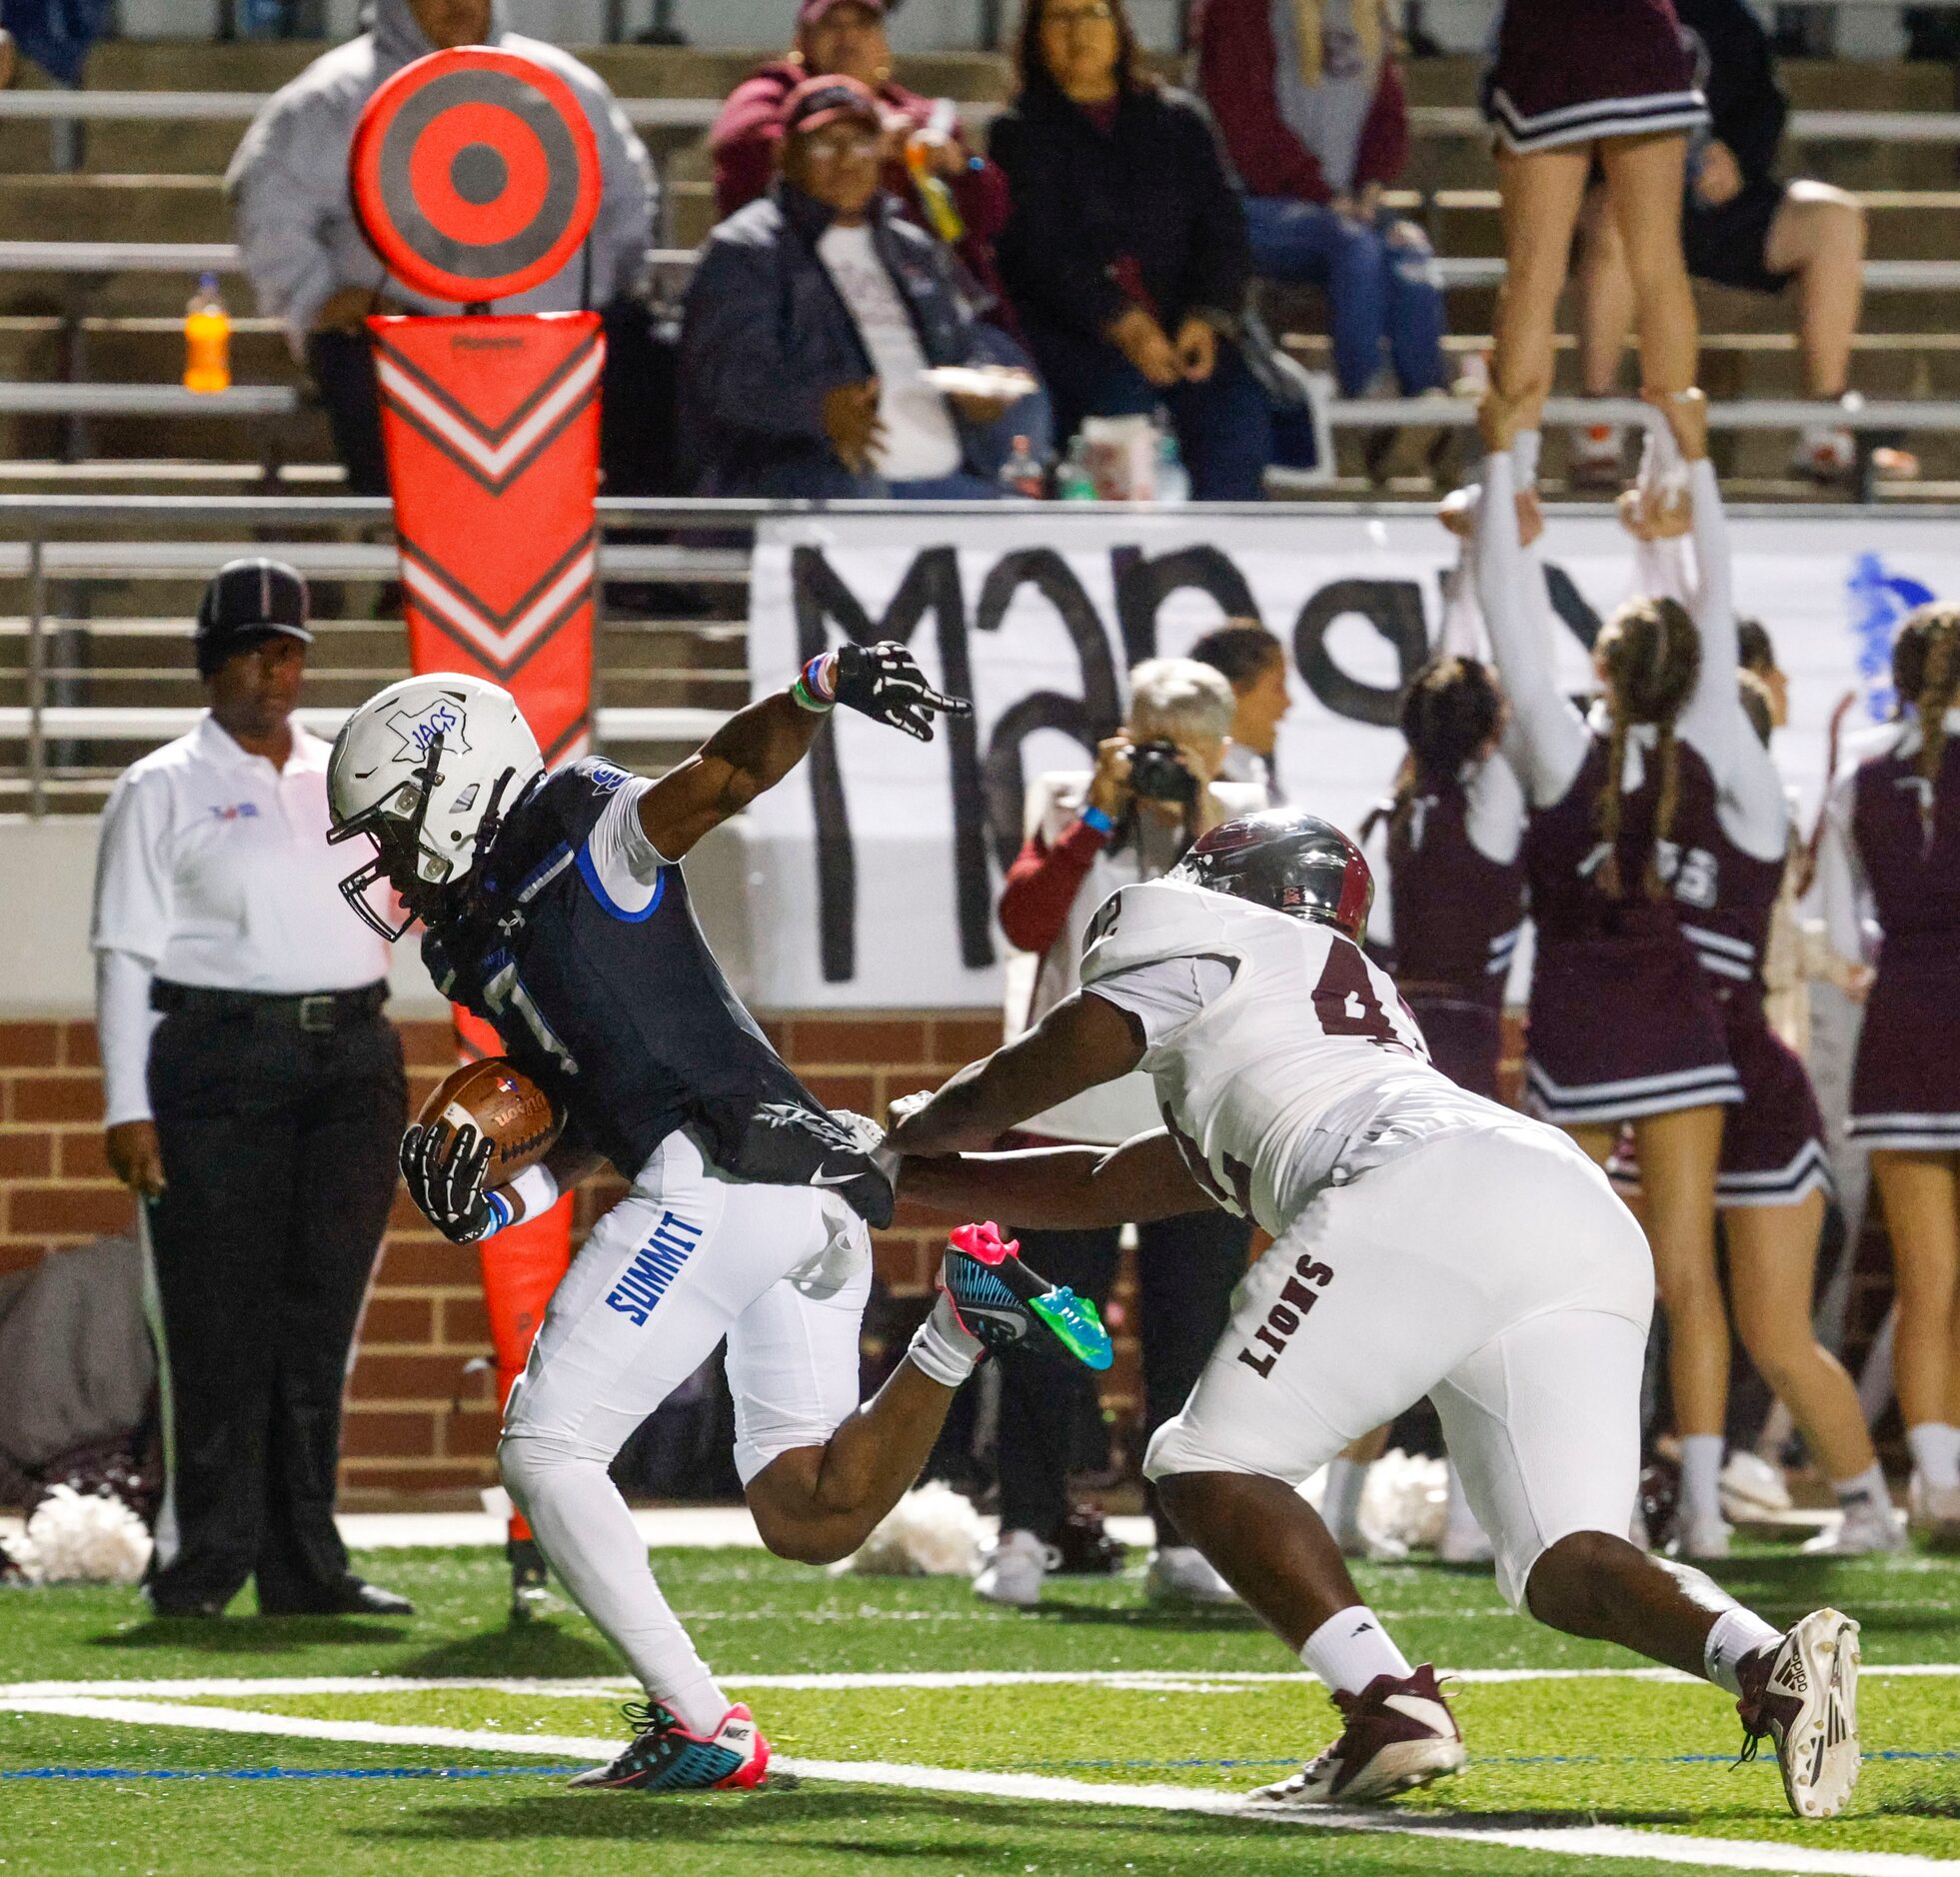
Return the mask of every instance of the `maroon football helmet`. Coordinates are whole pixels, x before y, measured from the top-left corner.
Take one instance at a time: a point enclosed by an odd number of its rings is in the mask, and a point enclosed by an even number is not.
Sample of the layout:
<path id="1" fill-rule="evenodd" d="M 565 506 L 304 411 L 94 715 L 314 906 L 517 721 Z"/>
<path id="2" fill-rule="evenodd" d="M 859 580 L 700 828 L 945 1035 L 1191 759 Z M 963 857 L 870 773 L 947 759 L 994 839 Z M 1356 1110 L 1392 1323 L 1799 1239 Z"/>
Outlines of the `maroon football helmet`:
<path id="1" fill-rule="evenodd" d="M 1327 925 L 1358 944 L 1363 940 L 1374 889 L 1370 868 L 1357 846 L 1337 828 L 1316 817 L 1293 809 L 1276 809 L 1224 822 L 1200 837 L 1169 877 L 1237 897 L 1265 908 Z"/>

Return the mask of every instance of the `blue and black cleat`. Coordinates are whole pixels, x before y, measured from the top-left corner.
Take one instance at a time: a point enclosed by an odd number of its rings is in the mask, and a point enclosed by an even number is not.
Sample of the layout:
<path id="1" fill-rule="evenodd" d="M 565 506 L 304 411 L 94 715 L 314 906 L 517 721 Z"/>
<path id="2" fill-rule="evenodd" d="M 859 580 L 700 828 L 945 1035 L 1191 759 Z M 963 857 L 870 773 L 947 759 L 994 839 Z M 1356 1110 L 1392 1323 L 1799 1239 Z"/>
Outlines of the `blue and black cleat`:
<path id="1" fill-rule="evenodd" d="M 627 1704 L 622 1711 L 637 1730 L 635 1739 L 608 1765 L 584 1772 L 568 1782 L 572 1788 L 673 1792 L 758 1789 L 767 1783 L 771 1749 L 746 1705 L 732 1706 L 711 1737 L 693 1733 L 665 1706 L 650 1702 Z"/>
<path id="2" fill-rule="evenodd" d="M 990 1221 L 960 1226 L 951 1233 L 941 1282 L 964 1327 L 991 1352 L 1019 1346 L 1054 1360 L 1074 1359 L 1095 1370 L 1106 1370 L 1112 1362 L 1112 1345 L 1094 1304 L 1066 1287 L 1052 1286 L 1019 1259 L 1017 1241 L 1001 1241 L 997 1225 Z"/>

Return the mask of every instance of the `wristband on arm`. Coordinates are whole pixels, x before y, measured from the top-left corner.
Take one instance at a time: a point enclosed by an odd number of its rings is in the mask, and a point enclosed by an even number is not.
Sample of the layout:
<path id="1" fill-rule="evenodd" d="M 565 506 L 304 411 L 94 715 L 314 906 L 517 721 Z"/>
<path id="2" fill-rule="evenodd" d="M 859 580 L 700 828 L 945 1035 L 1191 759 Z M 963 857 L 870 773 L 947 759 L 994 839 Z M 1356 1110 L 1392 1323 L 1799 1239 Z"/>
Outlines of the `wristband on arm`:
<path id="1" fill-rule="evenodd" d="M 547 1167 L 540 1162 L 522 1172 L 504 1189 L 493 1190 L 487 1196 L 493 1220 L 490 1236 L 514 1222 L 533 1220 L 549 1210 L 561 1195 L 558 1183 Z M 521 1212 L 511 1203 L 514 1198 L 521 1207 Z"/>
<path id="2" fill-rule="evenodd" d="M 836 705 L 836 658 L 834 653 L 823 653 L 809 660 L 791 687 L 791 697 L 799 707 L 816 714 L 829 714 Z"/>
<path id="3" fill-rule="evenodd" d="M 1114 824 L 1112 818 L 1103 811 L 1091 804 L 1085 804 L 1078 814 L 1078 821 L 1105 838 L 1113 832 Z"/>

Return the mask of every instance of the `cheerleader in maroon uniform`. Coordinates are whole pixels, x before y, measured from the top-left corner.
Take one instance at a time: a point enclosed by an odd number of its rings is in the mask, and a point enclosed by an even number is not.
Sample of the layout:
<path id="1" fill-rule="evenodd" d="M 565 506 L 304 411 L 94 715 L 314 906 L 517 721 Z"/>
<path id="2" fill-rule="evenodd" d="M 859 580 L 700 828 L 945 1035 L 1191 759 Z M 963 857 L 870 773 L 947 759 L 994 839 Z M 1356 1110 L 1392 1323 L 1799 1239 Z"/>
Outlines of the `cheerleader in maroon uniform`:
<path id="1" fill-rule="evenodd" d="M 1535 468 L 1539 408 L 1551 385 L 1555 310 L 1566 276 L 1578 214 L 1595 160 L 1604 172 L 1608 204 L 1624 243 L 1635 285 L 1643 392 L 1656 398 L 1682 392 L 1694 384 L 1698 341 L 1696 315 L 1679 237 L 1688 132 L 1708 120 L 1670 0 L 1505 0 L 1495 61 L 1483 85 L 1485 111 L 1495 128 L 1507 269 L 1495 316 L 1494 375 L 1498 390 L 1520 405 L 1520 476 L 1527 483 Z"/>
<path id="2" fill-rule="evenodd" d="M 1708 899 L 1708 855 L 1717 788 L 1702 748 L 1725 737 L 1734 707 L 1734 649 L 1717 675 L 1703 670 L 1697 626 L 1676 600 L 1630 600 L 1604 625 L 1593 653 L 1603 695 L 1587 718 L 1560 692 L 1518 536 L 1511 453 L 1516 405 L 1493 393 L 1480 415 L 1486 446 L 1475 561 L 1481 603 L 1516 726 L 1519 774 L 1530 810 L 1525 854 L 1537 948 L 1531 995 L 1527 1085 L 1533 1106 L 1604 1165 L 1622 1123 L 1632 1122 L 1644 1175 L 1646 1226 L 1670 1328 L 1670 1370 L 1681 1433 L 1701 1437 L 1683 1471 L 1684 1548 L 1718 1550 L 1725 1538 L 1717 1496 L 1729 1332 L 1715 1268 L 1714 1200 L 1724 1107 L 1741 1098 L 1718 1003 L 1678 926 L 1675 901 Z M 1704 407 L 1699 397 L 1669 402 L 1669 419 L 1688 436 L 1698 527 L 1718 513 L 1712 473 L 1693 433 Z M 1706 556 L 1705 607 L 1726 610 L 1726 562 Z"/>
<path id="3" fill-rule="evenodd" d="M 1522 921 L 1524 798 L 1515 774 L 1499 751 L 1506 708 L 1493 671 L 1473 658 L 1442 655 L 1423 668 L 1403 700 L 1400 722 L 1409 750 L 1392 804 L 1384 812 L 1396 984 L 1418 1020 L 1436 1066 L 1460 1085 L 1496 1100 L 1503 993 Z"/>
<path id="4" fill-rule="evenodd" d="M 1853 1075 L 1850 1134 L 1868 1147 L 1893 1247 L 1898 1306 L 1893 1358 L 1898 1398 L 1914 1462 L 1913 1509 L 1933 1542 L 1960 1547 L 1960 606 L 1921 607 L 1902 626 L 1892 658 L 1900 715 L 1883 742 L 1841 772 L 1831 791 L 1819 871 L 1832 948 L 1861 962 L 1871 928 L 1881 934 Z"/>
<path id="5" fill-rule="evenodd" d="M 1770 927 L 1790 853 L 1790 817 L 1782 780 L 1768 750 L 1770 720 L 1766 694 L 1760 727 L 1750 716 L 1739 672 L 1725 737 L 1717 732 L 1703 750 L 1716 785 L 1716 813 L 1701 873 L 1711 891 L 1680 901 L 1680 929 L 1707 973 L 1722 1015 L 1728 1055 L 1742 1083 L 1742 1102 L 1726 1114 L 1715 1189 L 1725 1225 L 1732 1309 L 1743 1346 L 1767 1384 L 1788 1409 L 1831 1482 L 1844 1514 L 1837 1528 L 1808 1542 L 1807 1551 L 1843 1556 L 1897 1550 L 1904 1544 L 1853 1383 L 1837 1359 L 1816 1340 L 1812 1319 L 1815 1264 L 1830 1182 L 1820 1111 L 1804 1063 L 1768 1023 L 1764 964 Z M 1641 587 L 1686 602 L 1701 628 L 1703 665 L 1715 679 L 1738 659 L 1734 612 L 1705 596 L 1728 588 L 1726 528 L 1710 482 L 1696 491 L 1697 583 L 1688 581 L 1680 541 L 1643 540 L 1637 559 Z M 1720 1467 L 1721 1442 L 1715 1436 L 1697 1462 Z M 1636 506 L 1627 518 L 1638 535 L 1642 522 Z M 1727 1387 L 1727 1349 L 1720 1376 L 1709 1379 Z"/>

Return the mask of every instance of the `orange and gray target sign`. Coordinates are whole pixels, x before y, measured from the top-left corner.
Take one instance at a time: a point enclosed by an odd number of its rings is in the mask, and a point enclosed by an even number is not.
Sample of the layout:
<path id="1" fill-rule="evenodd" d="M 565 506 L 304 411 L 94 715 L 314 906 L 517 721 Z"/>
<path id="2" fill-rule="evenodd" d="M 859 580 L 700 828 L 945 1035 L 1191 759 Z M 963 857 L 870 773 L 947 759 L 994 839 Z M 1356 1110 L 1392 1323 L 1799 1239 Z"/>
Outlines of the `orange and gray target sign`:
<path id="1" fill-rule="evenodd" d="M 518 296 L 550 279 L 573 259 L 591 228 L 602 194 L 597 140 L 573 90 L 557 73 L 516 54 L 485 46 L 436 52 L 403 68 L 376 91 L 359 120 L 350 157 L 350 192 L 363 232 L 390 273 L 411 290 L 433 299 L 474 304 Z"/>

